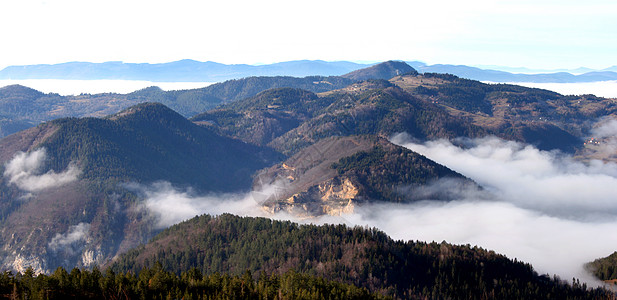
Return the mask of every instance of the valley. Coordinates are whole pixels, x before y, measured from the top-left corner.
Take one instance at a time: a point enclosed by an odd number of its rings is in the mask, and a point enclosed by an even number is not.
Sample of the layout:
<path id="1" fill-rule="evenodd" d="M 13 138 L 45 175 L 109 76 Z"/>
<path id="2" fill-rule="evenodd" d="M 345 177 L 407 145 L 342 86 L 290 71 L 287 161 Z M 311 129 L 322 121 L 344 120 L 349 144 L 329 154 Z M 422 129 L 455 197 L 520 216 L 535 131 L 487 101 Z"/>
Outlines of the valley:
<path id="1" fill-rule="evenodd" d="M 617 111 L 617 100 L 590 95 L 566 96 L 550 91 L 505 84 L 488 84 L 447 74 L 419 73 L 405 62 L 389 61 L 338 76 L 278 77 L 251 77 L 231 80 L 196 89 L 167 91 L 152 87 L 127 94 L 89 94 L 62 96 L 15 85 L 0 88 L 0 128 L 5 136 L 0 142 L 0 158 L 3 176 L 0 182 L 0 255 L 4 270 L 50 274 L 59 268 L 109 268 L 118 274 L 139 274 L 143 268 L 160 269 L 179 275 L 194 268 L 206 276 L 217 272 L 240 276 L 248 269 L 255 280 L 260 273 L 287 277 L 291 271 L 339 282 L 379 295 L 397 298 L 448 297 L 467 295 L 471 298 L 548 297 L 592 298 L 609 292 L 542 275 L 530 265 L 479 247 L 426 241 L 396 240 L 379 229 L 352 227 L 384 211 L 459 205 L 471 198 L 477 203 L 507 204 L 549 218 L 589 224 L 585 218 L 601 210 L 610 224 L 614 207 L 609 200 L 594 202 L 589 214 L 571 214 L 572 207 L 586 213 L 588 208 L 573 201 L 564 204 L 564 211 L 528 203 L 552 199 L 549 194 L 529 196 L 529 202 L 511 200 L 500 185 L 453 163 L 442 163 L 432 152 L 420 153 L 438 140 L 455 154 L 477 153 L 507 157 L 504 153 L 524 153 L 514 158 L 523 164 L 530 154 L 575 162 L 559 170 L 566 176 L 601 175 L 609 184 L 614 178 L 613 122 Z M 217 213 L 210 217 L 207 206 L 178 225 L 161 229 L 161 214 L 152 210 L 144 186 L 171 188 L 185 198 L 209 197 L 224 207 L 239 199 L 253 201 L 245 217 Z M 184 208 L 176 197 L 161 205 L 168 209 Z M 262 217 L 317 223 L 323 225 L 302 225 Z M 611 280 L 610 269 L 602 267 L 601 280 Z M 494 163 L 474 166 L 487 170 L 501 162 L 495 159 Z M 596 200 L 613 191 L 608 187 Z M 598 144 L 584 144 L 594 136 Z M 349 225 L 327 225 L 331 220 Z"/>

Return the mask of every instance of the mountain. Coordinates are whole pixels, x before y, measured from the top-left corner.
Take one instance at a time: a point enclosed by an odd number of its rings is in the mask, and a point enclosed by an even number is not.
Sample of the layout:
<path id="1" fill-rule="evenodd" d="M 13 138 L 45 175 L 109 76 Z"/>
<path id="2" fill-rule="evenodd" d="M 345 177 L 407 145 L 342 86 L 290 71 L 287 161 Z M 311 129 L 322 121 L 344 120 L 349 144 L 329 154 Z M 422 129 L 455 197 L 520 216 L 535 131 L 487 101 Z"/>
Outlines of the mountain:
<path id="1" fill-rule="evenodd" d="M 456 116 L 449 116 L 446 110 L 427 102 L 414 97 L 385 80 L 373 80 L 353 84 L 345 88 L 317 95 L 305 94 L 301 97 L 294 96 L 304 92 L 290 89 L 282 89 L 264 92 L 255 97 L 228 104 L 196 116 L 190 119 L 229 136 L 242 139 L 247 142 L 255 142 L 259 145 L 267 145 L 285 154 L 291 154 L 326 137 L 333 136 L 344 136 L 362 134 L 373 134 L 388 137 L 393 134 L 405 131 L 419 138 L 432 138 L 464 136 L 479 136 L 484 134 L 483 130 Z"/>
<path id="2" fill-rule="evenodd" d="M 344 88 L 315 94 L 300 90 L 284 88 L 265 91 L 253 97 L 223 105 L 195 116 L 191 119 L 222 134 L 262 146 L 269 146 L 289 155 L 325 137 L 336 135 L 375 134 L 387 137 L 399 132 L 407 132 L 417 139 L 426 139 L 483 136 L 489 134 L 532 144 L 543 150 L 559 149 L 566 152 L 574 152 L 582 147 L 582 142 L 599 117 L 615 114 L 617 107 L 611 100 L 588 95 L 578 96 L 564 96 L 551 91 L 504 84 L 487 84 L 454 76 L 434 73 L 416 74 L 393 76 L 390 80 L 369 80 L 352 84 Z"/>
<path id="3" fill-rule="evenodd" d="M 278 87 L 294 87 L 316 92 L 322 92 L 345 87 L 354 81 L 340 77 L 327 77 L 311 76 L 302 78 L 290 77 L 253 77 L 228 81 L 211 85 L 205 88 L 173 91 L 164 91 L 157 87 L 150 87 L 127 94 L 104 93 L 91 95 L 87 94 L 72 96 L 62 96 L 51 93 L 47 94 L 19 85 L 13 85 L 0 88 L 0 133 L 0 137 L 5 136 L 36 125 L 42 122 L 64 117 L 100 117 L 115 113 L 130 106 L 145 102 L 160 102 L 187 117 L 200 113 L 224 103 L 236 101 L 253 96 L 265 90 Z"/>
<path id="4" fill-rule="evenodd" d="M 178 61 L 158 64 L 111 62 L 98 63 L 82 62 L 70 62 L 51 65 L 47 64 L 15 66 L 10 66 L 0 71 L 0 79 L 70 79 L 89 80 L 102 79 L 125 80 L 141 80 L 157 82 L 218 82 L 249 77 L 270 76 L 291 76 L 295 77 L 316 76 L 342 76 L 355 80 L 378 79 L 388 79 L 398 74 L 391 69 L 374 69 L 369 72 L 377 72 L 370 76 L 361 76 L 367 71 L 353 72 L 375 65 L 341 61 L 329 62 L 318 60 L 301 60 L 259 65 L 233 64 L 228 65 L 209 61 L 203 62 L 186 59 Z M 416 61 L 400 62 L 390 61 L 389 65 L 398 64 L 406 69 L 410 66 L 422 73 L 435 73 L 450 74 L 474 80 L 497 82 L 528 82 L 545 83 L 549 82 L 566 83 L 617 80 L 617 70 L 613 67 L 600 70 L 581 68 L 574 70 L 550 70 L 540 71 L 523 68 L 506 68 L 492 67 L 480 68 L 462 65 L 439 64 L 429 65 Z M 407 63 L 407 67 L 400 65 Z"/>
<path id="5" fill-rule="evenodd" d="M 586 269 L 591 273 L 597 278 L 606 282 L 613 283 L 617 282 L 617 251 L 612 254 L 606 257 L 597 259 L 591 262 L 586 265 Z"/>
<path id="6" fill-rule="evenodd" d="M 610 295 L 605 289 L 588 289 L 580 285 L 571 286 L 555 278 L 538 275 L 530 265 L 511 260 L 499 254 L 476 247 L 451 245 L 446 243 L 429 243 L 409 241 L 394 241 L 378 229 L 349 228 L 343 225 L 299 225 L 294 223 L 260 218 L 239 217 L 230 215 L 214 217 L 203 215 L 171 227 L 160 233 L 147 244 L 130 251 L 118 258 L 112 265 L 113 271 L 138 273 L 143 267 L 153 268 L 158 262 L 163 269 L 178 273 L 194 268 L 204 274 L 219 272 L 241 274 L 248 270 L 252 273 L 283 274 L 289 270 L 355 285 L 397 299 L 421 299 L 425 298 L 448 299 L 508 299 L 512 298 L 531 299 L 551 298 L 564 299 L 574 298 L 589 299 Z"/>
<path id="7" fill-rule="evenodd" d="M 290 76 L 301 77 L 314 75 L 331 76 L 341 75 L 368 66 L 368 65 L 343 61 L 335 62 L 301 60 L 262 65 L 256 65 L 237 64 L 229 65 L 213 62 L 202 62 L 186 59 L 174 62 L 154 64 L 140 63 L 107 62 L 101 63 L 77 62 L 71 62 L 51 65 L 45 64 L 38 65 L 10 66 L 0 71 L 0 79 L 68 79 L 91 80 L 97 79 L 130 80 L 142 80 L 158 82 L 164 82 L 168 81 L 175 82 L 218 82 L 233 79 L 256 76 Z"/>
<path id="8" fill-rule="evenodd" d="M 557 72 L 531 74 L 527 74 L 522 69 L 523 73 L 512 73 L 504 71 L 484 69 L 462 65 L 434 64 L 436 65 L 431 65 L 417 66 L 417 70 L 422 73 L 431 73 L 450 74 L 469 79 L 481 81 L 500 82 L 522 82 L 545 83 L 566 83 L 589 82 L 617 80 L 617 73 L 614 69 L 609 69 L 601 71 L 587 70 L 581 70 L 586 72 L 576 75 L 565 71 Z"/>
<path id="9" fill-rule="evenodd" d="M 0 87 L 0 133 L 5 132 L 6 135 L 42 122 L 61 117 L 79 117 L 90 116 L 99 117 L 114 113 L 141 102 L 160 102 L 187 117 L 194 116 L 221 105 L 253 97 L 261 92 L 274 88 L 297 88 L 316 93 L 322 93 L 346 88 L 357 81 L 346 77 L 338 76 L 323 77 L 319 76 L 311 76 L 302 78 L 278 76 L 276 77 L 251 77 L 217 83 L 204 88 L 174 91 L 164 91 L 156 87 L 152 87 L 126 94 L 116 94 L 108 93 L 92 95 L 86 94 L 74 96 L 61 96 L 53 93 L 45 94 L 35 91 L 25 97 L 18 90 L 28 88 L 15 86 Z M 387 77 L 410 72 L 405 78 L 423 78 L 431 76 L 435 77 L 434 73 L 427 73 L 419 77 L 414 74 L 412 67 L 402 62 L 389 61 L 344 76 L 357 76 L 392 79 Z M 470 91 L 464 91 L 465 86 L 458 86 L 458 96 L 465 92 L 463 103 L 469 102 Z M 557 131 L 556 127 L 546 129 L 544 125 L 533 131 Z M 540 97 L 559 98 L 553 93 L 546 91 Z M 523 136 L 520 126 L 514 126 L 518 136 Z M 460 83 L 449 80 L 446 85 L 452 86 Z M 484 102 L 484 112 L 489 112 L 490 106 Z M 482 86 L 478 81 L 467 86 Z M 479 89 L 475 87 L 473 91 L 481 90 L 486 95 L 485 88 Z M 585 96 L 571 98 L 577 101 Z M 449 102 L 454 103 L 456 99 L 451 97 Z M 541 94 L 539 90 L 535 90 L 535 94 Z M 449 78 L 446 74 L 441 78 Z M 462 104 L 456 104 L 457 108 Z"/>
<path id="10" fill-rule="evenodd" d="M 450 115 L 468 119 L 474 125 L 506 139 L 522 141 L 534 145 L 543 150 L 559 149 L 566 152 L 573 152 L 582 147 L 581 142 L 589 133 L 593 125 L 601 117 L 615 114 L 617 107 L 612 100 L 589 95 L 577 96 L 564 96 L 551 91 L 504 84 L 487 84 L 454 76 L 434 73 L 426 73 L 416 76 L 397 76 L 390 81 L 413 96 L 447 109 Z"/>
<path id="11" fill-rule="evenodd" d="M 326 77 L 318 76 L 310 76 L 301 78 L 284 76 L 278 76 L 276 77 L 252 77 L 228 81 L 211 85 L 205 88 L 179 91 L 174 91 L 159 93 L 158 97 L 148 92 L 144 97 L 140 91 L 129 94 L 129 98 L 133 100 L 140 100 L 157 101 L 168 105 L 182 114 L 188 117 L 202 112 L 219 104 L 237 101 L 254 96 L 261 92 L 269 89 L 286 87 L 293 88 L 298 88 L 317 93 L 345 87 L 354 82 L 353 80 L 335 76 Z"/>
<path id="12" fill-rule="evenodd" d="M 611 67 L 601 70 L 604 71 L 617 72 L 617 66 L 611 66 Z"/>
<path id="13" fill-rule="evenodd" d="M 272 195 L 266 195 L 260 200 L 264 208 L 272 214 L 282 211 L 304 217 L 318 216 L 323 214 L 342 215 L 353 212 L 355 207 L 368 203 L 391 202 L 405 203 L 417 200 L 449 200 L 446 194 L 423 194 L 421 199 L 415 199 L 423 186 L 441 179 L 449 179 L 452 185 L 458 184 L 472 187 L 476 184 L 461 175 L 414 152 L 393 144 L 384 139 L 372 136 L 327 137 L 314 144 L 304 148 L 287 160 L 259 173 L 256 177 L 254 186 L 275 185 L 278 191 Z"/>
<path id="14" fill-rule="evenodd" d="M 251 197 L 262 209 L 259 214 L 282 212 L 305 218 L 327 214 L 341 215 L 363 205 L 374 203 L 394 205 L 422 200 L 451 201 L 452 195 L 431 185 L 436 182 L 481 189 L 467 178 L 414 152 L 388 142 L 393 134 L 405 132 L 418 141 L 445 139 L 464 146 L 465 139 L 493 135 L 535 145 L 542 149 L 574 152 L 583 149 L 582 141 L 598 118 L 616 114 L 614 101 L 589 95 L 565 96 L 549 91 L 502 84 L 488 84 L 447 74 L 413 72 L 414 68 L 401 62 L 385 62 L 344 77 L 254 77 L 232 80 L 201 89 L 165 92 L 155 86 L 128 94 L 83 95 L 64 97 L 14 85 L 0 89 L 4 111 L 14 120 L 44 123 L 0 139 L 0 253 L 2 268 L 24 273 L 0 276 L 0 293 L 6 294 L 6 287 L 35 287 L 33 274 L 55 270 L 57 278 L 67 278 L 60 267 L 86 270 L 99 264 L 113 267 L 98 279 L 100 292 L 118 283 L 161 291 L 161 286 L 174 287 L 173 298 L 182 292 L 181 280 L 194 285 L 205 277 L 217 281 L 216 272 L 229 273 L 226 287 L 252 283 L 250 277 L 273 278 L 267 285 L 281 278 L 298 280 L 293 271 L 310 280 L 331 280 L 395 298 L 592 298 L 605 292 L 535 274 L 532 267 L 476 247 L 394 240 L 376 230 L 338 226 L 307 226 L 255 218 L 201 216 L 169 229 L 149 241 L 161 229 L 208 209 L 229 204 L 224 200 Z M 76 117 L 70 114 L 99 114 L 114 111 L 104 117 Z M 188 272 L 206 274 L 202 279 L 187 280 Z M 53 114 L 70 116 L 50 121 Z M 169 285 L 157 284 L 164 275 Z M 184 116 L 200 112 L 189 120 Z"/>
<path id="15" fill-rule="evenodd" d="M 400 61 L 387 61 L 376 65 L 351 72 L 347 74 L 340 76 L 346 78 L 356 81 L 362 81 L 372 79 L 383 79 L 387 80 L 395 76 L 405 74 L 417 74 L 417 71 L 415 69 L 404 62 Z"/>
<path id="16" fill-rule="evenodd" d="M 280 155 L 272 151 L 221 136 L 194 124 L 162 104 L 144 103 L 105 118 L 68 118 L 51 121 L 0 140 L 0 154 L 3 176 L 0 181 L 1 213 L 0 240 L 4 247 L 0 251 L 3 267 L 23 271 L 29 266 L 39 272 L 52 270 L 59 266 L 70 268 L 77 266 L 89 267 L 107 260 L 121 252 L 147 240 L 156 230 L 155 221 L 149 213 L 135 185 L 147 185 L 161 181 L 167 182 L 172 186 L 188 188 L 200 193 L 222 193 L 248 191 L 252 184 L 252 173 L 282 159 Z"/>

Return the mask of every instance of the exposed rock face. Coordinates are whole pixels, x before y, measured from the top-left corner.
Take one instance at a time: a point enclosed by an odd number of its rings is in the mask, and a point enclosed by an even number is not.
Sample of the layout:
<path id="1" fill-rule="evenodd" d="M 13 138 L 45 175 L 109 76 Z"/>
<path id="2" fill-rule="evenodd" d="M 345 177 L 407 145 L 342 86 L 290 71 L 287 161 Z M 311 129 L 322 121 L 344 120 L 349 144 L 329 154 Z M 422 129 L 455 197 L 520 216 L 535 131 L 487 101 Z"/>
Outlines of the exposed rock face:
<path id="1" fill-rule="evenodd" d="M 285 212 L 301 217 L 311 217 L 323 215 L 339 215 L 352 213 L 357 206 L 370 201 L 385 202 L 418 201 L 410 195 L 403 195 L 400 191 L 414 191 L 418 185 L 423 185 L 430 181 L 450 177 L 473 183 L 459 174 L 443 166 L 439 165 L 416 153 L 395 145 L 382 138 L 363 136 L 352 136 L 350 137 L 335 137 L 324 139 L 302 150 L 284 162 L 262 172 L 257 178 L 254 184 L 256 190 L 264 186 L 274 187 L 273 192 L 263 199 L 263 209 L 269 213 Z"/>
<path id="2" fill-rule="evenodd" d="M 341 158 L 362 151 L 370 149 L 373 145 L 376 139 L 366 137 L 356 136 L 354 137 L 338 137 L 328 138 L 304 149 L 284 162 L 274 166 L 264 171 L 257 177 L 254 186 L 272 185 L 276 187 L 275 192 L 263 201 L 263 210 L 272 213 L 283 211 L 299 216 L 308 217 L 326 214 L 335 215 L 353 212 L 354 204 L 359 193 L 358 187 L 348 178 L 339 177 L 331 165 Z"/>
<path id="3" fill-rule="evenodd" d="M 294 194 L 283 201 L 270 201 L 264 204 L 264 209 L 273 214 L 282 211 L 302 217 L 310 217 L 323 214 L 339 216 L 345 214 L 353 213 L 355 205 L 354 201 L 359 192 L 357 187 L 347 178 L 342 179 L 335 177 L 325 182 L 312 187 L 306 191 Z"/>
<path id="4" fill-rule="evenodd" d="M 47 265 L 46 260 L 38 256 L 34 255 L 26 256 L 22 256 L 21 254 L 17 254 L 14 256 L 10 256 L 5 258 L 4 266 L 10 266 L 14 270 L 23 274 L 28 268 L 32 268 L 35 274 L 39 274 L 47 272 Z"/>

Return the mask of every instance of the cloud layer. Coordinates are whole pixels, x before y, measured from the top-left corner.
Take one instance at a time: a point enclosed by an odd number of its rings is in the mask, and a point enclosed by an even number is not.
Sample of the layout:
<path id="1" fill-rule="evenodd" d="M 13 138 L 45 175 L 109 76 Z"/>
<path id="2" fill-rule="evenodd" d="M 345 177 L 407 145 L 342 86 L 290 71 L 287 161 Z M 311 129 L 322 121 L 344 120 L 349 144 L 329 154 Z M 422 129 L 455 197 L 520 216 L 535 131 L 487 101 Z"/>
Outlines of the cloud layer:
<path id="1" fill-rule="evenodd" d="M 21 189 L 25 191 L 34 192 L 53 187 L 58 187 L 73 181 L 79 176 L 80 172 L 76 165 L 70 164 L 66 170 L 60 173 L 57 173 L 51 170 L 43 174 L 40 174 L 47 157 L 46 151 L 43 147 L 34 151 L 27 153 L 23 152 L 19 152 L 8 162 L 5 165 L 4 177 L 8 179 L 9 183 L 14 184 Z"/>
<path id="2" fill-rule="evenodd" d="M 302 223 L 344 223 L 348 225 L 367 225 L 381 229 L 395 239 L 433 241 L 477 245 L 532 264 L 539 273 L 556 274 L 565 279 L 576 277 L 591 284 L 598 283 L 583 269 L 583 263 L 608 255 L 617 249 L 617 236 L 610 233 L 617 227 L 617 202 L 612 199 L 617 193 L 617 165 L 594 161 L 584 164 L 560 153 L 542 151 L 530 146 L 494 138 L 457 141 L 456 145 L 447 141 L 434 141 L 421 144 L 411 143 L 405 135 L 398 135 L 393 141 L 420 153 L 463 174 L 479 183 L 483 189 L 461 184 L 452 179 L 441 180 L 419 189 L 400 188 L 401 193 L 415 193 L 409 198 L 422 200 L 408 204 L 371 204 L 357 207 L 353 214 L 340 217 L 327 216 L 314 219 L 298 219 L 286 214 L 268 215 L 260 209 L 260 203 L 284 186 L 266 186 L 257 191 L 245 194 L 212 194 L 204 196 L 195 195 L 191 190 L 180 190 L 165 181 L 148 186 L 134 185 L 130 188 L 141 193 L 144 199 L 143 205 L 155 219 L 158 227 L 163 228 L 203 213 L 215 214 L 228 213 L 249 216 L 266 216 L 277 219 L 288 219 Z M 453 202 L 430 201 L 435 191 L 451 195 Z"/>
<path id="3" fill-rule="evenodd" d="M 366 222 L 384 230 L 395 238 L 446 241 L 453 243 L 478 245 L 531 263 L 538 271 L 559 275 L 565 279 L 577 277 L 589 282 L 595 281 L 583 270 L 583 264 L 600 257 L 607 256 L 617 249 L 617 236 L 608 233 L 617 227 L 617 202 L 614 197 L 617 193 L 617 165 L 594 160 L 584 164 L 562 153 L 541 151 L 531 146 L 492 137 L 473 140 L 458 140 L 459 146 L 443 140 L 419 144 L 411 142 L 404 134 L 393 137 L 394 142 L 424 155 L 476 181 L 488 191 L 480 197 L 472 193 L 460 193 L 460 199 L 449 203 L 430 201 L 401 206 L 375 205 L 358 212 L 353 218 L 355 223 Z M 604 128 L 605 132 L 611 133 L 610 128 Z"/>
<path id="4" fill-rule="evenodd" d="M 251 194 L 235 194 L 231 193 L 225 194 L 195 195 L 191 189 L 183 190 L 174 187 L 168 182 L 161 181 L 148 186 L 136 184 L 130 184 L 126 186 L 129 190 L 136 192 L 142 196 L 145 200 L 142 204 L 143 208 L 147 209 L 155 220 L 157 228 L 165 228 L 196 216 L 206 213 L 214 215 L 225 213 L 231 213 L 244 216 L 249 215 L 253 216 L 257 215 L 260 211 L 258 203 L 254 199 Z"/>
<path id="5" fill-rule="evenodd" d="M 394 142 L 419 153 L 472 179 L 495 194 L 497 199 L 513 203 L 518 206 L 543 212 L 547 214 L 573 218 L 594 219 L 601 217 L 611 218 L 617 214 L 617 201 L 613 200 L 617 192 L 617 165 L 594 160 L 586 164 L 576 161 L 569 156 L 554 152 L 541 151 L 534 147 L 515 142 L 502 140 L 495 137 L 460 141 L 465 147 L 456 146 L 449 141 L 441 140 L 419 144 L 407 142 L 403 134 L 393 137 Z"/>

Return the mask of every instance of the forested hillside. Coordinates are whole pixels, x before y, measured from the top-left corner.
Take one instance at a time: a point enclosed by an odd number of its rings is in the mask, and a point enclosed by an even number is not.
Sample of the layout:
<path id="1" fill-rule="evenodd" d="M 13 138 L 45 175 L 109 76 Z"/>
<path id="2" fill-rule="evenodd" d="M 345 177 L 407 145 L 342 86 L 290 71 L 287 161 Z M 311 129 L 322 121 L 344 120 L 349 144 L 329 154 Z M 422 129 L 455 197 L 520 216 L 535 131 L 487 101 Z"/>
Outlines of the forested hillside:
<path id="1" fill-rule="evenodd" d="M 418 193 L 425 185 L 441 180 L 450 180 L 451 184 L 465 185 L 471 188 L 477 187 L 475 183 L 459 174 L 414 152 L 391 143 L 385 139 L 372 136 L 326 137 L 315 144 L 304 148 L 286 160 L 258 173 L 253 186 L 275 185 L 279 188 L 275 194 L 266 196 L 262 201 L 265 209 L 272 213 L 285 212 L 302 216 L 316 216 L 325 214 L 342 215 L 353 212 L 355 207 L 370 203 L 409 203 L 419 200 L 452 200 L 446 192 Z"/>
<path id="2" fill-rule="evenodd" d="M 534 145 L 544 150 L 558 149 L 571 153 L 582 147 L 582 140 L 590 135 L 590 130 L 600 117 L 614 115 L 617 111 L 617 103 L 613 100 L 588 95 L 576 96 L 564 96 L 551 91 L 504 84 L 488 84 L 444 74 L 425 73 L 417 76 L 395 76 L 390 81 L 416 97 L 447 109 L 450 115 L 468 118 L 475 125 L 483 128 L 489 132 L 507 139 L 523 141 Z"/>
<path id="3" fill-rule="evenodd" d="M 599 258 L 591 262 L 586 265 L 587 269 L 596 277 L 601 280 L 608 281 L 612 281 L 613 284 L 617 279 L 617 252 L 615 252 L 608 256 L 603 258 Z"/>
<path id="4" fill-rule="evenodd" d="M 444 139 L 461 145 L 470 139 L 494 136 L 535 145 L 542 150 L 562 150 L 587 158 L 582 140 L 588 137 L 599 117 L 612 117 L 617 111 L 614 100 L 590 96 L 565 96 L 548 91 L 508 85 L 492 85 L 442 74 L 420 74 L 403 62 L 387 62 L 342 76 L 326 77 L 252 77 L 215 84 L 198 90 L 166 91 L 153 87 L 131 93 L 66 96 L 42 93 L 19 85 L 0 88 L 0 130 L 38 125 L 0 139 L 0 252 L 2 268 L 22 273 L 0 275 L 2 295 L 20 294 L 23 298 L 55 296 L 106 298 L 126 296 L 145 298 L 254 297 L 276 295 L 280 297 L 382 297 L 432 299 L 584 299 L 613 297 L 607 291 L 536 274 L 531 266 L 481 248 L 430 242 L 395 241 L 376 229 L 350 228 L 343 225 L 304 225 L 267 219 L 204 215 L 165 230 L 151 240 L 161 229 L 205 212 L 221 213 L 247 199 L 251 201 L 246 214 L 308 219 L 327 214 L 345 215 L 364 205 L 417 205 L 416 201 L 448 201 L 459 198 L 429 187 L 436 182 L 482 190 L 477 184 L 462 175 L 419 154 L 388 142 L 394 134 L 405 132 L 417 142 Z M 614 276 L 610 261 L 595 265 L 598 276 L 609 278 Z M 97 272 L 95 266 L 111 266 L 110 271 Z"/>
<path id="5" fill-rule="evenodd" d="M 253 274 L 285 274 L 291 270 L 301 273 L 337 280 L 365 288 L 371 291 L 397 298 L 472 299 L 584 299 L 611 298 L 606 290 L 588 288 L 583 285 L 569 285 L 557 279 L 535 273 L 530 265 L 511 260 L 501 255 L 476 247 L 451 245 L 446 243 L 430 243 L 407 241 L 394 241 L 377 229 L 349 228 L 343 225 L 300 225 L 290 222 L 278 221 L 262 218 L 245 218 L 229 215 L 214 217 L 204 215 L 171 227 L 152 239 L 150 243 L 132 250 L 113 263 L 112 268 L 116 273 L 130 271 L 136 274 L 145 267 L 154 268 L 160 263 L 162 268 L 179 274 L 194 269 L 206 275 L 221 272 L 240 275 L 248 270 Z"/>
<path id="6" fill-rule="evenodd" d="M 2 267 L 23 271 L 29 266 L 39 273 L 52 270 L 59 266 L 71 267 L 76 266 L 90 267 L 106 261 L 120 252 L 146 241 L 157 231 L 156 219 L 144 205 L 144 200 L 138 189 L 132 191 L 129 185 L 149 185 L 162 180 L 172 186 L 201 193 L 250 191 L 253 173 L 280 160 L 281 156 L 276 152 L 215 134 L 208 129 L 196 125 L 161 104 L 143 103 L 106 118 L 68 118 L 55 120 L 5 138 L 0 143 L 3 176 L 0 180 L 1 211 L 0 240 L 4 246 L 0 253 L 3 257 Z"/>
<path id="7" fill-rule="evenodd" d="M 144 268 L 138 273 L 116 273 L 109 269 L 103 273 L 96 267 L 92 271 L 73 268 L 70 273 L 60 267 L 49 275 L 42 274 L 37 276 L 33 274 L 32 270 L 28 270 L 23 274 L 14 275 L 7 273 L 0 274 L 0 297 L 15 299 L 168 299 L 363 299 L 382 299 L 386 297 L 349 284 L 326 280 L 320 277 L 290 271 L 281 275 L 260 273 L 258 277 L 248 271 L 242 275 L 216 274 L 203 275 L 198 269 L 192 269 L 179 275 L 165 270 L 157 265 L 153 268 Z"/>

